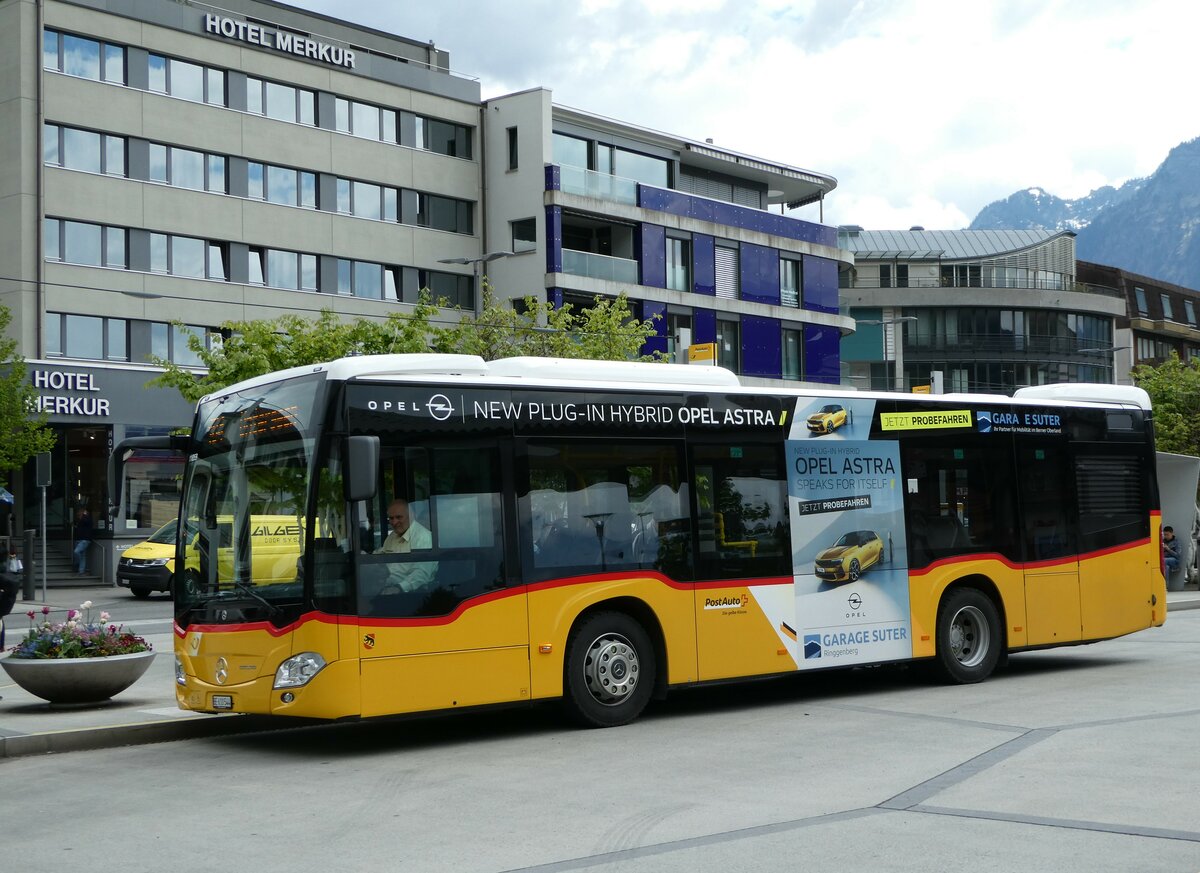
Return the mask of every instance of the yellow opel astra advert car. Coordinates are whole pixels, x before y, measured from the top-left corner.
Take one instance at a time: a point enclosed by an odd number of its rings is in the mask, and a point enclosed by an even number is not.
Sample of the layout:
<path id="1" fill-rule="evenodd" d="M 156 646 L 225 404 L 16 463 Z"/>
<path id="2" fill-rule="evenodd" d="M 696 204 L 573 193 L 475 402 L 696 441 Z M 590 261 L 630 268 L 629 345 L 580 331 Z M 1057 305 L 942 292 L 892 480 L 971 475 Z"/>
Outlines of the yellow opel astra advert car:
<path id="1" fill-rule="evenodd" d="M 848 415 L 845 407 L 839 404 L 826 404 L 807 418 L 807 426 L 809 431 L 814 434 L 827 434 L 846 424 Z"/>
<path id="2" fill-rule="evenodd" d="M 883 550 L 883 543 L 877 532 L 866 530 L 844 533 L 833 546 L 820 552 L 815 558 L 815 573 L 818 578 L 828 581 L 856 581 L 867 568 L 881 561 Z"/>

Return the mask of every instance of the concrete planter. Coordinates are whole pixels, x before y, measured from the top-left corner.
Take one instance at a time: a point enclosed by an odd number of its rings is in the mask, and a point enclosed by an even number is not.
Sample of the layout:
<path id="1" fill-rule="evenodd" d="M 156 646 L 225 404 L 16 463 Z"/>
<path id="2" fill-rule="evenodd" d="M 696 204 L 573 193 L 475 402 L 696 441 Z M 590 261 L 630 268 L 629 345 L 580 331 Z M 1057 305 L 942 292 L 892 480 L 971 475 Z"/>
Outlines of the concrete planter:
<path id="1" fill-rule="evenodd" d="M 130 654 L 91 658 L 59 659 L 20 659 L 9 656 L 0 659 L 0 665 L 16 684 L 28 692 L 52 703 L 92 703 L 106 700 L 126 689 L 146 672 L 157 652 L 151 651 Z"/>

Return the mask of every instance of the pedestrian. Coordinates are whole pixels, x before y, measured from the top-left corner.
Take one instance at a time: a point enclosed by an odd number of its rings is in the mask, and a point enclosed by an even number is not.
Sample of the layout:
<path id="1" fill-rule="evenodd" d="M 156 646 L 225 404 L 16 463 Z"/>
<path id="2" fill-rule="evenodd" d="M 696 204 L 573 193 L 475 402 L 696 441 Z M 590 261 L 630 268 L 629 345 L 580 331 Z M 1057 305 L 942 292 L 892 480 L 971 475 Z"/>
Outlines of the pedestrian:
<path id="1" fill-rule="evenodd" d="M 7 573 L 20 577 L 24 570 L 22 558 L 18 555 L 15 545 L 10 545 L 8 558 L 5 567 Z"/>
<path id="2" fill-rule="evenodd" d="M 88 551 L 92 542 L 93 522 L 85 506 L 78 511 L 75 526 L 74 555 L 74 567 L 77 575 L 86 575 Z"/>
<path id="3" fill-rule="evenodd" d="M 1180 567 L 1181 559 L 1180 542 L 1176 539 L 1172 525 L 1165 525 L 1163 529 L 1162 536 L 1163 558 L 1169 576 L 1175 573 Z"/>

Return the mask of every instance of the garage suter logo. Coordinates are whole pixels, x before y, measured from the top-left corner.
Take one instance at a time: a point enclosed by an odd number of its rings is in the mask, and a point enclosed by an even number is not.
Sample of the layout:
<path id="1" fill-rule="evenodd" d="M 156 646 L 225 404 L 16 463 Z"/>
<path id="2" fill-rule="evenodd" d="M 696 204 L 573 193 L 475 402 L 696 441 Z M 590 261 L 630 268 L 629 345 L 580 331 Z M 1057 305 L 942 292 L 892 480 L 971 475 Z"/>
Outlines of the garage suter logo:
<path id="1" fill-rule="evenodd" d="M 433 418 L 439 421 L 444 421 L 448 419 L 454 410 L 452 403 L 444 394 L 437 394 L 430 397 L 426 403 L 426 407 Z"/>

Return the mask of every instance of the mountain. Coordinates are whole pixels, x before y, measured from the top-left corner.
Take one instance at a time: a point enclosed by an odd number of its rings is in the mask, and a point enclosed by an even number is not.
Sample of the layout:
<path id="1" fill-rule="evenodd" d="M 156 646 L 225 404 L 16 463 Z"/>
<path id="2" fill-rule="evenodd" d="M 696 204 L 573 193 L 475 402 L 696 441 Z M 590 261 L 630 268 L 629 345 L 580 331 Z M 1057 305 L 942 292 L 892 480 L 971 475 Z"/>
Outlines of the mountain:
<path id="1" fill-rule="evenodd" d="M 1036 187 L 1017 192 L 1002 200 L 993 202 L 980 211 L 970 226 L 970 230 L 991 229 L 1025 230 L 1029 229 L 1080 230 L 1088 226 L 1102 210 L 1129 199 L 1145 180 L 1133 180 L 1118 188 L 1104 186 L 1077 200 L 1065 200 Z"/>
<path id="2" fill-rule="evenodd" d="M 970 229 L 1067 229 L 1077 231 L 1076 250 L 1079 259 L 1112 266 L 1193 289 L 1200 288 L 1200 138 L 1177 145 L 1150 177 L 1130 181 L 1116 189 L 1106 185 L 1077 200 L 1064 200 L 1037 188 L 1021 191 L 985 207 L 970 225 Z"/>

